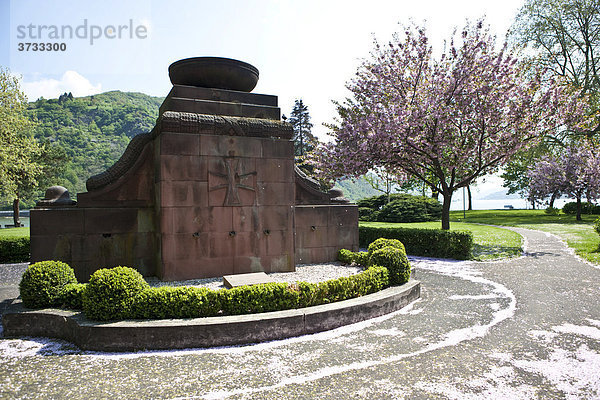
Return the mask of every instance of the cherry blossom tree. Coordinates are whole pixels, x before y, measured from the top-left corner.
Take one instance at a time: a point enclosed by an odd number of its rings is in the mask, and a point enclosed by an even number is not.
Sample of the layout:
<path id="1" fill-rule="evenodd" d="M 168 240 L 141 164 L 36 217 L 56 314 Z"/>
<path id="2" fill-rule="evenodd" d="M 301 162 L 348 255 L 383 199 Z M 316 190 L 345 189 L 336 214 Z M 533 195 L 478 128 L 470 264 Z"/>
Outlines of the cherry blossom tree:
<path id="1" fill-rule="evenodd" d="M 496 172 L 515 152 L 535 142 L 543 135 L 562 126 L 571 126 L 583 111 L 577 96 L 568 95 L 566 88 L 552 81 L 545 81 L 541 72 L 532 74 L 522 67 L 506 45 L 497 50 L 495 40 L 481 19 L 474 24 L 468 23 L 459 35 L 455 32 L 442 55 L 435 59 L 425 29 L 414 26 L 406 29 L 404 35 L 396 34 L 388 44 L 381 45 L 376 41 L 371 59 L 364 62 L 347 86 L 353 96 L 337 104 L 338 120 L 331 126 L 333 141 L 320 147 L 314 158 L 318 173 L 329 179 L 345 176 L 360 176 L 377 166 L 397 174 L 398 178 L 418 178 L 443 197 L 442 229 L 449 229 L 449 212 L 453 193 L 484 175 Z"/>
<path id="2" fill-rule="evenodd" d="M 585 196 L 590 203 L 600 197 L 600 157 L 598 150 L 587 142 L 573 144 L 554 155 L 545 157 L 534 165 L 527 174 L 530 180 L 530 200 L 542 200 L 557 193 L 566 195 L 577 200 L 577 212 L 576 219 L 581 221 L 581 200 Z"/>

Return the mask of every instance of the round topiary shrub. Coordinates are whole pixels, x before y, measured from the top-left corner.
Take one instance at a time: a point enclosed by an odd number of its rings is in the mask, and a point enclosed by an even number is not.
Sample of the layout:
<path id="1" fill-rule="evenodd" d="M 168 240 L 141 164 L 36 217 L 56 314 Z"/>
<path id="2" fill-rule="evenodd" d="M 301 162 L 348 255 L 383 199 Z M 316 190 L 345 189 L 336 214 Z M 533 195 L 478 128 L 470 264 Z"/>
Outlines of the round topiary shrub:
<path id="1" fill-rule="evenodd" d="M 368 254 L 371 255 L 375 251 L 387 247 L 391 247 L 399 249 L 406 254 L 405 248 L 402 242 L 396 239 L 379 238 L 369 244 L 368 249 Z"/>
<path id="2" fill-rule="evenodd" d="M 367 252 L 361 252 L 363 251 L 355 253 L 354 260 L 355 263 L 364 267 L 367 267 L 369 264 L 369 253 Z"/>
<path id="3" fill-rule="evenodd" d="M 89 282 L 83 292 L 82 296 L 83 310 L 86 316 L 91 319 L 96 320 L 126 319 L 132 317 L 131 308 L 134 302 L 134 298 L 145 289 L 149 286 L 142 276 L 137 270 L 127 267 L 119 266 L 111 269 L 101 269 L 94 272 L 91 276 Z"/>
<path id="4" fill-rule="evenodd" d="M 371 255 L 370 262 L 372 266 L 378 266 L 387 268 L 389 272 L 389 276 L 390 284 L 395 285 L 405 284 L 410 279 L 411 267 L 405 252 L 404 249 L 393 247 L 382 247 L 384 248 L 374 250 Z"/>
<path id="5" fill-rule="evenodd" d="M 83 292 L 88 284 L 75 283 L 71 283 L 66 285 L 61 289 L 58 302 L 64 307 L 76 310 L 82 310 L 82 300 Z"/>
<path id="6" fill-rule="evenodd" d="M 68 284 L 77 283 L 74 271 L 68 264 L 58 261 L 42 261 L 30 265 L 23 274 L 22 278 L 19 285 L 20 294 L 24 305 L 29 308 L 39 308 L 57 306 L 61 305 L 60 293 L 64 286 Z"/>
<path id="7" fill-rule="evenodd" d="M 343 263 L 347 264 L 351 264 L 354 260 L 355 253 L 350 250 L 346 249 L 340 249 L 338 252 L 338 260 Z"/>

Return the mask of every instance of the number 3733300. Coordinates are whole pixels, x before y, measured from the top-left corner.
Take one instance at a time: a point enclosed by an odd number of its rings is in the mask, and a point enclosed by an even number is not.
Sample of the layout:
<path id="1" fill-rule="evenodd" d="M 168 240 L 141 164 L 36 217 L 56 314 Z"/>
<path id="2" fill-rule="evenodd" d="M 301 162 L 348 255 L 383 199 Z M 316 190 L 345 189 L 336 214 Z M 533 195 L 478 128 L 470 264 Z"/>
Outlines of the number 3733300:
<path id="1" fill-rule="evenodd" d="M 66 51 L 66 43 L 58 43 L 44 42 L 40 43 L 36 42 L 18 42 L 18 51 L 35 51 L 33 52 L 41 51 L 39 52 L 48 51 Z"/>

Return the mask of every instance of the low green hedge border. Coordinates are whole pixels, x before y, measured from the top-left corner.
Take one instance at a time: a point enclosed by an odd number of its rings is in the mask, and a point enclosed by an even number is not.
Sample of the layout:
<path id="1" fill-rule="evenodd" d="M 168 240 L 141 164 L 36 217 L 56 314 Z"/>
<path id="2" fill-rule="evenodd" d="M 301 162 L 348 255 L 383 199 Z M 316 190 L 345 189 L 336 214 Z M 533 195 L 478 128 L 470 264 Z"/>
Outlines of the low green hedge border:
<path id="1" fill-rule="evenodd" d="M 271 283 L 217 290 L 195 287 L 155 287 L 146 289 L 134 298 L 130 319 L 194 318 L 225 315 L 236 315 L 278 311 L 320 305 L 370 294 L 389 286 L 389 277 L 386 267 L 372 267 L 358 274 L 318 283 L 297 282 L 293 284 L 283 283 Z"/>
<path id="2" fill-rule="evenodd" d="M 30 258 L 30 237 L 0 237 L 0 263 L 12 263 L 27 262 Z"/>
<path id="3" fill-rule="evenodd" d="M 404 244 L 407 254 L 418 256 L 464 260 L 472 258 L 473 237 L 471 232 L 439 230 L 433 229 L 403 228 L 388 228 L 359 226 L 359 243 L 361 247 L 366 247 L 379 238 L 397 239 Z"/>
<path id="4" fill-rule="evenodd" d="M 365 295 L 379 291 L 390 285 L 390 274 L 387 268 L 382 266 L 372 266 L 358 274 L 318 283 L 297 282 L 292 284 L 284 283 L 272 283 L 217 290 L 195 287 L 149 287 L 137 270 L 126 267 L 119 267 L 98 270 L 92 275 L 88 284 L 73 283 L 71 279 L 64 281 L 55 281 L 48 285 L 40 283 L 40 287 L 51 286 L 53 291 L 60 294 L 51 301 L 33 303 L 32 308 L 40 308 L 61 305 L 65 308 L 82 310 L 88 318 L 99 321 L 129 319 L 195 318 L 222 315 L 235 315 L 301 308 L 340 301 Z M 39 269 L 40 265 L 46 269 L 55 269 L 52 260 L 31 265 L 26 271 Z"/>

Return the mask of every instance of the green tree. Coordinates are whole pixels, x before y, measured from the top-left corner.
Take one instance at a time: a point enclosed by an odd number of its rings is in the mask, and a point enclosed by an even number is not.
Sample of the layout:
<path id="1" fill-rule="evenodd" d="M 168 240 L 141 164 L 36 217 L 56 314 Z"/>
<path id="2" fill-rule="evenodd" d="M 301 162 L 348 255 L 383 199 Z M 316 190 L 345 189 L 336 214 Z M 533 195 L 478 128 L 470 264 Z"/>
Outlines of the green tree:
<path id="1" fill-rule="evenodd" d="M 539 144 L 528 149 L 518 152 L 508 164 L 504 167 L 504 171 L 500 176 L 504 181 L 502 186 L 508 189 L 507 194 L 519 194 L 521 198 L 527 199 L 529 196 L 529 191 L 530 179 L 527 173 L 531 167 L 542 157 L 551 153 L 549 142 L 544 141 Z M 553 207 L 554 201 L 558 196 L 558 192 L 556 195 L 551 196 L 550 207 Z M 536 209 L 536 201 L 531 199 L 532 208 Z"/>
<path id="2" fill-rule="evenodd" d="M 530 56 L 529 61 L 530 66 L 545 67 L 552 78 L 558 78 L 570 85 L 588 100 L 588 114 L 596 116 L 588 128 L 575 131 L 566 129 L 559 134 L 548 134 L 540 145 L 517 154 L 505 168 L 502 177 L 509 194 L 517 193 L 526 199 L 528 195 L 529 181 L 526 172 L 540 157 L 547 156 L 562 149 L 582 134 L 592 139 L 600 130 L 600 65 L 598 60 L 600 48 L 600 2 L 596 0 L 526 0 L 513 25 L 510 36 L 514 45 L 523 47 Z M 552 195 L 550 201 L 551 208 L 556 197 Z M 535 201 L 531 202 L 535 209 Z"/>
<path id="3" fill-rule="evenodd" d="M 0 68 L 0 179 L 1 183 L 0 196 L 13 201 L 14 221 L 16 226 L 20 226 L 19 215 L 19 202 L 22 197 L 38 186 L 38 177 L 43 173 L 43 168 L 38 160 L 44 150 L 31 135 L 32 122 L 24 115 L 27 107 L 27 100 L 25 94 L 21 91 L 18 78 L 10 74 L 8 69 Z"/>
<path id="4" fill-rule="evenodd" d="M 313 136 L 311 132 L 313 125 L 310 121 L 311 118 L 308 110 L 308 106 L 303 103 L 302 99 L 296 99 L 293 109 L 288 120 L 289 123 L 292 124 L 294 131 L 294 144 L 296 157 L 303 157 L 308 152 L 314 149 L 317 139 Z"/>
<path id="5" fill-rule="evenodd" d="M 532 51 L 531 63 L 543 66 L 555 77 L 560 77 L 589 99 L 589 113 L 596 116 L 595 122 L 589 129 L 582 132 L 590 137 L 600 132 L 600 2 L 596 0 L 526 0 L 515 21 L 511 34 L 513 42 Z M 563 142 L 569 137 L 552 136 L 551 139 Z M 574 132 L 566 131 L 572 135 Z"/>

